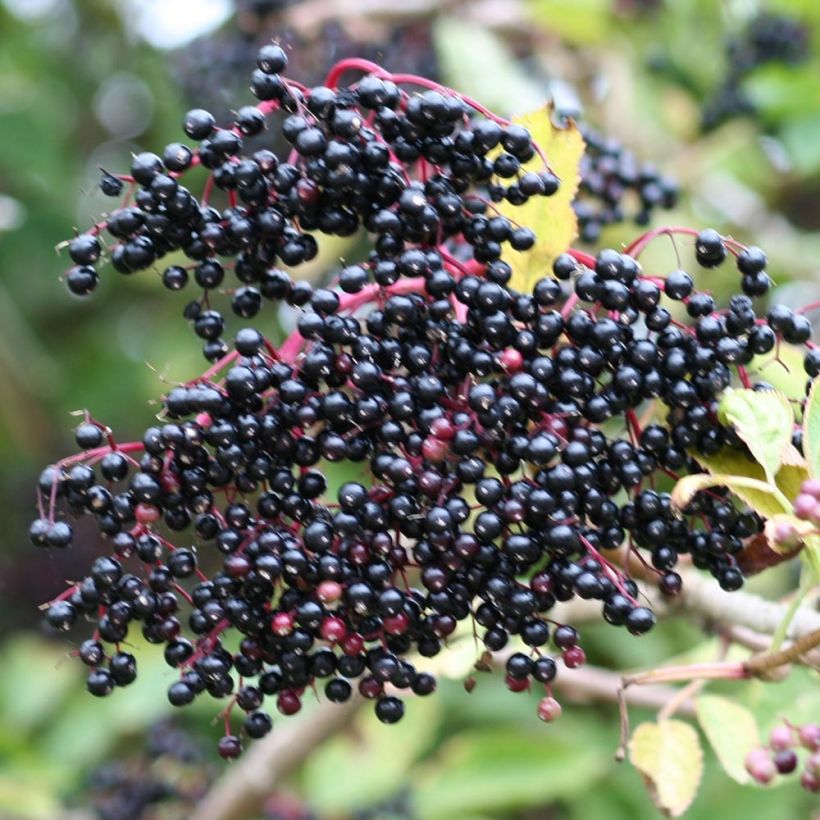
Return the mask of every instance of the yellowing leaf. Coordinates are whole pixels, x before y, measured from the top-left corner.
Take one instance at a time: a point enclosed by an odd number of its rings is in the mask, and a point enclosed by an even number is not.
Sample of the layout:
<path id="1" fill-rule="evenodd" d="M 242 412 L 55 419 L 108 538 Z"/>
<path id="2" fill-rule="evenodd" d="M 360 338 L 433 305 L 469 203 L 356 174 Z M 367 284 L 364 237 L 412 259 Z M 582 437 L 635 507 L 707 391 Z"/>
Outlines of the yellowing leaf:
<path id="1" fill-rule="evenodd" d="M 766 484 L 766 478 L 762 467 L 755 462 L 751 461 L 741 452 L 724 447 L 717 455 L 706 455 L 696 452 L 691 453 L 698 462 L 712 474 L 726 474 L 751 478 Z M 777 514 L 791 511 L 790 507 L 785 506 L 770 490 L 765 492 L 746 486 L 737 485 L 732 489 L 733 493 L 766 519 Z M 786 499 L 795 499 L 802 481 L 807 477 L 805 468 L 788 465 L 783 465 L 776 475 L 776 486 Z"/>
<path id="2" fill-rule="evenodd" d="M 800 467 L 805 469 L 807 465 L 806 459 L 799 452 L 796 447 L 789 442 L 784 447 L 781 453 L 781 461 L 782 465 L 787 465 L 795 467 Z"/>
<path id="3" fill-rule="evenodd" d="M 794 412 L 785 394 L 775 391 L 755 391 L 751 389 L 726 389 L 721 398 L 718 410 L 721 421 L 732 425 L 751 453 L 763 468 L 768 479 L 772 481 L 782 463 L 785 449 L 790 444 L 794 425 Z"/>
<path id="4" fill-rule="evenodd" d="M 642 723 L 635 729 L 629 744 L 630 761 L 641 772 L 653 801 L 666 817 L 677 817 L 683 814 L 693 801 L 697 793 L 703 770 L 703 759 L 701 746 L 696 730 L 687 723 L 676 720 L 664 720 L 657 723 Z"/>
<path id="5" fill-rule="evenodd" d="M 695 704 L 697 717 L 701 727 L 715 752 L 723 768 L 731 778 L 743 785 L 752 781 L 745 767 L 745 758 L 748 752 L 760 745 L 758 726 L 754 715 L 745 707 L 725 697 L 713 695 L 704 695 L 697 698 Z"/>
<path id="6" fill-rule="evenodd" d="M 674 505 L 681 509 L 685 508 L 690 502 L 695 494 L 701 490 L 715 486 L 726 486 L 738 495 L 745 490 L 752 490 L 762 494 L 771 493 L 772 487 L 764 481 L 740 475 L 701 473 L 682 477 L 676 484 L 671 495 L 671 499 Z"/>
<path id="7" fill-rule="evenodd" d="M 809 475 L 813 478 L 820 478 L 820 377 L 813 382 L 804 411 L 803 430 L 803 446 L 808 466 Z"/>
<path id="8" fill-rule="evenodd" d="M 550 108 L 546 106 L 530 114 L 514 118 L 515 122 L 527 128 L 546 159 L 550 169 L 560 180 L 560 188 L 550 197 L 532 196 L 524 205 L 514 206 L 505 200 L 498 205 L 499 212 L 514 223 L 532 229 L 536 235 L 534 247 L 521 253 L 505 245 L 503 257 L 514 270 L 509 286 L 523 292 L 531 291 L 533 285 L 538 279 L 551 274 L 551 266 L 556 257 L 567 250 L 577 235 L 577 221 L 572 204 L 580 180 L 579 167 L 584 151 L 584 141 L 576 125 L 572 121 L 563 129 L 552 123 Z M 522 171 L 531 170 L 537 172 L 544 170 L 544 160 L 537 154 L 522 167 Z"/>

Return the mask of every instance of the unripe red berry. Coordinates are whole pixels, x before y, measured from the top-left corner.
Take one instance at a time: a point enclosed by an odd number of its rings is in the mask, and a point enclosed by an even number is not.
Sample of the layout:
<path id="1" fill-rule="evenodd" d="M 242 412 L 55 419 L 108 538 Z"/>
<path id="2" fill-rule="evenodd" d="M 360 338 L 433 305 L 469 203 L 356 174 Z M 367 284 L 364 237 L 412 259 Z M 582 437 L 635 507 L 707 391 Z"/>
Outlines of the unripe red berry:
<path id="1" fill-rule="evenodd" d="M 527 678 L 519 679 L 514 678 L 509 675 L 505 675 L 505 683 L 508 689 L 513 692 L 521 692 L 527 690 L 529 687 L 529 682 Z"/>
<path id="2" fill-rule="evenodd" d="M 293 618 L 289 613 L 283 612 L 278 612 L 273 616 L 271 623 L 271 630 L 273 633 L 284 637 L 288 635 L 292 632 L 294 623 Z"/>
<path id="3" fill-rule="evenodd" d="M 538 717 L 543 721 L 548 722 L 552 722 L 561 716 L 562 712 L 562 708 L 559 702 L 552 697 L 545 697 L 539 701 L 537 711 Z"/>
<path id="4" fill-rule="evenodd" d="M 789 727 L 785 725 L 781 725 L 772 729 L 769 738 L 769 743 L 772 749 L 777 750 L 787 749 L 791 747 L 795 739 L 793 730 Z"/>
<path id="5" fill-rule="evenodd" d="M 292 715 L 298 712 L 301 708 L 301 701 L 299 696 L 293 691 L 287 690 L 280 693 L 277 699 L 277 708 L 283 715 Z"/>
<path id="6" fill-rule="evenodd" d="M 755 781 L 761 784 L 767 784 L 775 777 L 777 770 L 774 762 L 769 752 L 765 749 L 761 748 L 757 748 L 748 753 L 745 760 L 745 766 L 747 771 Z"/>
<path id="7" fill-rule="evenodd" d="M 564 651 L 562 656 L 565 664 L 568 668 L 576 668 L 581 666 L 585 663 L 586 657 L 584 650 L 578 645 L 570 647 Z"/>
<path id="8" fill-rule="evenodd" d="M 320 629 L 322 638 L 331 643 L 335 643 L 343 640 L 347 633 L 347 627 L 342 619 L 334 616 L 329 616 L 324 619 Z"/>
<path id="9" fill-rule="evenodd" d="M 802 746 L 811 751 L 815 751 L 820 750 L 820 725 L 814 724 L 808 724 L 799 728 L 799 739 Z"/>

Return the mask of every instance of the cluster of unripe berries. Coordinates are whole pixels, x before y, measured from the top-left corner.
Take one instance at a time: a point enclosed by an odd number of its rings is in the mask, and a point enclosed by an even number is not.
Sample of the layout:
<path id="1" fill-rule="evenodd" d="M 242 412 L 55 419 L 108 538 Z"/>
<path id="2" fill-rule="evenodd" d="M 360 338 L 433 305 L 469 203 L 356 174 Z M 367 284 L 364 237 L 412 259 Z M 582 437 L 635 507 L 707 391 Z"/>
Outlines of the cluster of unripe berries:
<path id="1" fill-rule="evenodd" d="M 800 492 L 794 501 L 794 512 L 797 518 L 811 523 L 820 526 L 820 481 L 816 479 L 808 479 L 801 484 Z"/>
<path id="2" fill-rule="evenodd" d="M 814 793 L 820 792 L 820 724 L 807 724 L 800 727 L 785 723 L 774 728 L 770 734 L 768 746 L 756 748 L 749 752 L 745 761 L 746 770 L 756 782 L 765 785 L 770 783 L 779 775 L 787 775 L 796 771 L 800 763 L 799 751 L 804 750 L 803 768 L 800 777 L 801 786 L 808 791 Z"/>
<path id="3" fill-rule="evenodd" d="M 270 703 L 285 716 L 299 711 L 305 693 L 320 686 L 330 702 L 346 702 L 356 688 L 386 724 L 403 717 L 403 694 L 429 695 L 437 681 L 420 666 L 444 649 L 460 622 L 469 622 L 490 653 L 521 642 L 506 664 L 506 685 L 513 691 L 544 688 L 538 716 L 551 721 L 560 711 L 550 689 L 559 664 L 575 668 L 586 660 L 574 628 L 557 620 L 557 604 L 577 597 L 597 602 L 606 621 L 640 636 L 656 621 L 638 586 L 619 565 L 623 546 L 647 566 L 667 595 L 680 592 L 679 555 L 686 554 L 730 591 L 744 582 L 736 557 L 764 522 L 720 491 L 698 494 L 684 512 L 675 511 L 666 487 L 678 476 L 701 471 L 697 456 L 744 446 L 717 418 L 717 401 L 753 356 L 810 340 L 806 318 L 779 308 L 764 314 L 754 301 L 769 289 L 765 254 L 709 231 L 689 231 L 698 265 L 712 270 L 731 258 L 742 290 L 724 310 L 681 269 L 662 276 L 645 275 L 637 259 L 651 232 L 622 252 L 566 252 L 530 289 L 517 291 L 504 249 L 528 250 L 538 237 L 499 213 L 497 206 L 553 195 L 559 183 L 526 130 L 423 78 L 394 75 L 361 60 L 342 63 L 312 90 L 285 78 L 286 52 L 272 44 L 261 50 L 251 84 L 260 104 L 240 108 L 228 129 L 203 110 L 189 111 L 182 126 L 195 147 L 179 143 L 134 158 L 130 175 L 103 177 L 103 189 L 128 198 L 103 221 L 69 243 L 68 287 L 77 294 L 92 291 L 103 263 L 129 275 L 175 255 L 159 274 L 168 290 L 198 289 L 184 311 L 213 366 L 164 395 L 162 413 L 139 441 L 120 443 L 90 416 L 75 432 L 80 451 L 43 471 L 30 538 L 39 547 L 68 547 L 74 527 L 59 511 L 93 519 L 107 547 L 85 577 L 53 600 L 45 617 L 58 631 L 89 624 L 77 654 L 89 669 L 88 690 L 101 697 L 134 680 L 137 660 L 121 648 L 135 628 L 180 672 L 167 697 L 179 707 L 204 694 L 229 701 L 224 714 L 243 713 L 243 734 L 258 739 L 271 729 Z M 317 253 L 316 234 L 350 234 L 367 231 L 369 252 L 341 269 L 328 287 L 314 287 L 286 272 Z M 295 331 L 278 345 L 258 322 L 224 339 L 226 320 L 216 307 L 222 294 L 243 321 L 256 317 L 266 302 L 299 310 Z M 274 120 L 292 149 L 284 160 L 265 147 L 243 154 L 247 136 L 263 137 Z M 198 164 L 209 172 L 200 197 L 183 185 L 182 176 Z M 240 754 L 242 739 L 230 729 L 218 744 L 224 758 Z M 653 401 L 665 409 L 655 421 L 639 419 Z M 353 69 L 365 76 L 340 88 L 340 76 Z M 340 468 L 346 478 L 330 491 L 328 477 Z"/>

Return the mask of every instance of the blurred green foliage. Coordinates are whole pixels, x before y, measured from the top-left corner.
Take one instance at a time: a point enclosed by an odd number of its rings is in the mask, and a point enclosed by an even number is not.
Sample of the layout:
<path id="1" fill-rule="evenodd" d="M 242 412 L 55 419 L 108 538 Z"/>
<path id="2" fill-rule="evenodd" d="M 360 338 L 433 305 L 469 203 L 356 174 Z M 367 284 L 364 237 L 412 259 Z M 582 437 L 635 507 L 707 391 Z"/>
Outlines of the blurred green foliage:
<path id="1" fill-rule="evenodd" d="M 81 668 L 66 658 L 70 646 L 38 634 L 36 604 L 51 597 L 84 561 L 83 548 L 59 557 L 34 553 L 24 538 L 37 473 L 43 465 L 72 449 L 70 412 L 87 408 L 125 439 L 140 434 L 165 383 L 194 376 L 201 364 L 196 344 L 179 316 L 182 302 L 164 298 L 158 276 L 123 277 L 106 271 L 94 300 L 74 300 L 57 281 L 69 262 L 54 247 L 112 205 L 96 189 L 99 164 L 116 171 L 127 167 L 129 153 L 179 138 L 178 120 L 188 101 L 181 100 L 167 55 L 149 49 L 128 30 L 119 4 L 102 0 L 62 0 L 46 16 L 20 20 L 0 2 L 0 493 L 4 526 L 0 572 L 0 817 L 53 820 L 73 806 L 88 809 L 84 781 L 100 762 L 139 750 L 147 726 L 171 711 L 160 694 L 172 676 L 157 653 L 139 646 L 140 680 L 102 703 L 84 693 Z M 559 81 L 575 87 L 591 122 L 678 178 L 686 195 L 668 223 L 710 224 L 767 248 L 783 302 L 820 290 L 816 273 L 820 248 L 820 4 L 812 0 L 770 0 L 764 7 L 798 16 L 811 32 L 810 60 L 798 67 L 769 66 L 752 73 L 744 83 L 760 117 L 734 120 L 704 137 L 698 130 L 699 107 L 726 71 L 723 43 L 763 3 L 678 0 L 658 4 L 611 0 L 530 0 L 524 5 L 537 35 L 524 63 L 515 61 L 522 47 L 492 29 L 443 17 L 434 22 L 434 41 L 444 81 L 502 110 L 526 111 Z M 293 779 L 290 789 L 321 817 L 342 817 L 405 792 L 415 818 L 567 818 L 571 820 L 635 820 L 656 817 L 636 771 L 612 761 L 619 734 L 615 705 L 566 706 L 562 719 L 549 727 L 535 720 L 535 696 L 508 694 L 499 676 L 479 676 L 478 687 L 468 698 L 458 680 L 444 681 L 435 697 L 410 703 L 405 721 L 388 728 L 362 713 L 351 730 L 320 747 Z M 773 790 L 737 787 L 709 757 L 705 783 L 689 817 L 805 817 L 812 801 L 792 783 Z M 709 658 L 715 649 L 693 626 L 671 622 L 638 642 L 601 625 L 584 634 L 592 662 L 615 669 L 649 667 L 696 646 Z M 801 692 L 789 685 L 724 686 L 777 717 Z M 113 80 L 123 83 L 143 117 L 123 123 L 104 105 Z M 200 702 L 184 717 L 185 724 L 208 736 L 217 709 Z M 674 266 L 673 249 L 660 243 L 645 257 L 646 266 Z M 609 228 L 603 241 L 614 246 L 637 234 L 634 225 Z M 782 588 L 788 569 L 760 582 L 774 590 Z M 723 298 L 731 292 L 731 283 L 708 283 Z M 394 817 L 386 807 L 372 816 Z"/>

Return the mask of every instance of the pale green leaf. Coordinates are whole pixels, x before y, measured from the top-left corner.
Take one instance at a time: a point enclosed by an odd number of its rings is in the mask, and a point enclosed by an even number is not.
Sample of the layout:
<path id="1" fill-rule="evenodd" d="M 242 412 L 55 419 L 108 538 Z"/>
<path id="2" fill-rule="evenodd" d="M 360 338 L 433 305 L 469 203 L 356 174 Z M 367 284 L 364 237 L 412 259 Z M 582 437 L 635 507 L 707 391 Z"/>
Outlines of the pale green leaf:
<path id="1" fill-rule="evenodd" d="M 724 697 L 715 695 L 704 695 L 697 698 L 695 703 L 697 718 L 702 729 L 727 774 L 741 785 L 752 781 L 745 767 L 745 758 L 748 752 L 760 745 L 759 731 L 755 717 L 750 710 L 734 701 Z"/>
<path id="2" fill-rule="evenodd" d="M 761 466 L 748 458 L 741 451 L 724 448 L 716 455 L 705 455 L 697 452 L 691 453 L 703 467 L 713 474 L 725 474 L 750 478 L 766 484 L 766 477 Z M 736 485 L 733 491 L 736 496 L 765 518 L 791 511 L 791 504 L 786 504 L 770 491 L 762 491 L 745 486 Z M 776 487 L 787 500 L 795 498 L 803 481 L 807 475 L 805 468 L 785 464 L 778 472 L 776 479 Z"/>
<path id="3" fill-rule="evenodd" d="M 796 402 L 803 400 L 805 393 L 805 372 L 803 368 L 804 350 L 796 346 L 785 343 L 781 343 L 775 353 L 756 355 L 746 367 L 747 372 L 752 381 L 762 381 L 771 385 L 774 389 L 783 393 L 787 398 Z M 793 405 L 798 419 L 800 412 L 799 408 Z"/>
<path id="4" fill-rule="evenodd" d="M 732 491 L 739 495 L 743 491 L 750 490 L 762 494 L 772 493 L 773 487 L 766 482 L 761 480 L 738 475 L 726 474 L 699 473 L 683 477 L 676 484 L 672 492 L 671 497 L 673 504 L 682 510 L 689 504 L 696 493 L 707 488 L 717 486 L 726 486 Z"/>
<path id="5" fill-rule="evenodd" d="M 755 391 L 751 389 L 726 389 L 722 395 L 718 409 L 719 418 L 723 423 L 731 425 L 763 468 L 767 477 L 771 483 L 782 464 L 784 451 L 790 444 L 794 425 L 794 412 L 785 394 L 775 391 Z"/>
<path id="6" fill-rule="evenodd" d="M 805 407 L 803 425 L 803 447 L 807 463 L 808 473 L 813 478 L 820 478 L 820 378 L 813 381 Z"/>
<path id="7" fill-rule="evenodd" d="M 666 817 L 677 817 L 683 814 L 693 801 L 698 791 L 703 771 L 703 755 L 697 732 L 687 723 L 676 720 L 663 720 L 656 723 L 645 722 L 639 725 L 633 733 L 629 743 L 630 762 L 641 772 L 654 803 Z"/>
<path id="8" fill-rule="evenodd" d="M 445 15 L 436 18 L 432 29 L 443 79 L 450 86 L 503 116 L 510 116 L 531 110 L 544 102 L 547 95 L 543 88 L 523 67 L 503 40 L 488 28 L 472 21 Z"/>

